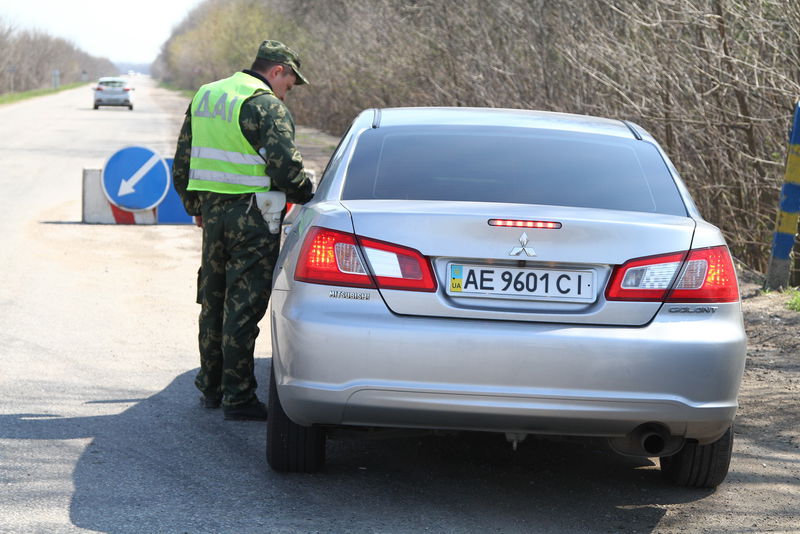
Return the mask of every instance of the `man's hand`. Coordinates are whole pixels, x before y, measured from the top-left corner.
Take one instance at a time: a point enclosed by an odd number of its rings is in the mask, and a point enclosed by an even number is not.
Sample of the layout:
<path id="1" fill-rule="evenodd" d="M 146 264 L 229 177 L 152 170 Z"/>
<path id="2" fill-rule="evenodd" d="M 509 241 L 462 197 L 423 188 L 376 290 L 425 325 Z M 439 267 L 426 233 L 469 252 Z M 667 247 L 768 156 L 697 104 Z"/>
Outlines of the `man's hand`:
<path id="1" fill-rule="evenodd" d="M 202 220 L 202 216 L 194 216 L 194 222 L 197 227 L 201 228 L 203 227 Z"/>

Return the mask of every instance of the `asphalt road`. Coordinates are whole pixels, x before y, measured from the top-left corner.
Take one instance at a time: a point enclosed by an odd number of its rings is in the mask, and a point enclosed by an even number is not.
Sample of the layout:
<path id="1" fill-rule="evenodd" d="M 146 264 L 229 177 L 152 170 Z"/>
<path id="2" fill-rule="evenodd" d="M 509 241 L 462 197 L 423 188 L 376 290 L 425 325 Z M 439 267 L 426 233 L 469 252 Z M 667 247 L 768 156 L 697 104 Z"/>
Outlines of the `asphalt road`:
<path id="1" fill-rule="evenodd" d="M 189 226 L 143 227 L 81 224 L 81 169 L 99 168 L 114 151 L 126 145 L 145 145 L 171 156 L 185 101 L 138 78 L 135 110 L 108 108 L 92 111 L 90 90 L 85 87 L 0 108 L 0 258 L 0 533 L 112 532 L 117 533 L 416 532 L 725 532 L 746 478 L 733 478 L 716 492 L 675 489 L 664 483 L 652 461 L 619 457 L 598 440 L 527 439 L 515 454 L 502 437 L 483 435 L 411 437 L 389 441 L 329 441 L 327 469 L 316 475 L 278 475 L 267 470 L 264 452 L 265 424 L 223 421 L 221 412 L 201 410 L 192 381 L 197 368 L 194 295 L 200 232 Z M 265 320 L 256 353 L 260 396 L 265 397 L 269 364 L 269 331 Z M 737 531 L 751 530 L 739 517 Z M 758 511 L 761 502 L 741 504 Z"/>

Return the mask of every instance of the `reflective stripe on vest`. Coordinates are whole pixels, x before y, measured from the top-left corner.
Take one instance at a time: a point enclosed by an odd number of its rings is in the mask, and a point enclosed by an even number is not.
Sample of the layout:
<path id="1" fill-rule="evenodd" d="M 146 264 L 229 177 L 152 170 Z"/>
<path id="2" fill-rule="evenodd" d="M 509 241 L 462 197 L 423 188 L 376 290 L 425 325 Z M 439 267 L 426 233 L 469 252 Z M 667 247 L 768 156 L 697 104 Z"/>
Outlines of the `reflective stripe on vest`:
<path id="1" fill-rule="evenodd" d="M 258 155 L 253 155 L 227 151 L 219 149 L 206 147 L 197 147 L 193 146 L 191 150 L 191 158 L 213 159 L 238 164 L 245 164 L 264 165 L 264 160 Z"/>
<path id="2" fill-rule="evenodd" d="M 265 191 L 269 189 L 269 178 L 265 176 L 254 176 L 250 177 L 239 174 L 234 174 L 217 171 L 201 169 L 190 169 L 189 175 L 190 181 L 214 182 L 220 184 L 228 184 L 255 187 L 260 187 L 259 191 Z M 267 184 L 266 188 L 264 187 L 265 179 Z M 243 191 L 239 190 L 239 192 L 250 192 L 248 191 Z M 216 191 L 219 192 L 228 192 L 226 191 Z"/>
<path id="3" fill-rule="evenodd" d="M 232 194 L 266 191 L 270 188 L 269 178 L 265 175 L 266 169 L 265 160 L 253 148 L 242 133 L 239 124 L 239 113 L 244 102 L 258 90 L 272 92 L 262 81 L 240 71 L 231 77 L 202 86 L 193 99 L 191 107 L 192 141 L 189 181 L 187 189 Z"/>

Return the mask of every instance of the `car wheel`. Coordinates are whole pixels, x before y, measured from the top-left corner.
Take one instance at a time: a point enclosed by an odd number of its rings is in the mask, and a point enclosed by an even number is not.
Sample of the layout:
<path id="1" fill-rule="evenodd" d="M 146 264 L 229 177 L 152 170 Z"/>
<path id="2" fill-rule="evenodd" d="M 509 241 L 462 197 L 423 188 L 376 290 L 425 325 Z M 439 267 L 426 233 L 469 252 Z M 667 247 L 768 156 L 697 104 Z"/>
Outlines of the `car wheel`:
<path id="1" fill-rule="evenodd" d="M 133 104 L 129 104 L 129 106 L 128 104 L 129 110 L 133 110 Z"/>
<path id="2" fill-rule="evenodd" d="M 724 480 L 728 472 L 732 453 L 733 437 L 733 429 L 729 427 L 725 434 L 716 441 L 706 445 L 700 445 L 695 442 L 687 442 L 681 450 L 674 455 L 659 458 L 662 474 L 666 479 L 680 486 L 700 488 L 715 488 Z"/>
<path id="3" fill-rule="evenodd" d="M 95 110 L 99 109 L 99 105 L 98 104 L 94 104 L 93 109 Z"/>
<path id="4" fill-rule="evenodd" d="M 325 431 L 319 428 L 302 426 L 295 423 L 287 416 L 283 409 L 278 396 L 274 371 L 271 370 L 270 376 L 266 449 L 267 462 L 272 469 L 279 472 L 296 472 L 309 473 L 318 471 L 325 464 L 325 444 L 326 438 Z"/>

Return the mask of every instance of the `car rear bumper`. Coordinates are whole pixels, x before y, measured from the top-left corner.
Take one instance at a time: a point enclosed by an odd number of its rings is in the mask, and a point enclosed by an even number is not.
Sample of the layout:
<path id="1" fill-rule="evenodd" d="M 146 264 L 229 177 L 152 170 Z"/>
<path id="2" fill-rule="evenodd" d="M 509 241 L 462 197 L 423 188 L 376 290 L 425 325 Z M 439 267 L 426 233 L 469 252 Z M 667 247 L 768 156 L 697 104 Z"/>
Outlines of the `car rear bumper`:
<path id="1" fill-rule="evenodd" d="M 112 106 L 116 105 L 123 106 L 128 106 L 132 101 L 126 96 L 120 96 L 118 97 L 110 97 L 96 98 L 93 102 L 97 105 L 103 105 Z"/>
<path id="2" fill-rule="evenodd" d="M 297 283 L 291 292 L 276 290 L 272 296 L 273 359 L 281 402 L 287 414 L 299 424 L 353 425 L 476 430 L 594 436 L 623 436 L 642 423 L 661 423 L 674 435 L 708 441 L 722 434 L 734 418 L 745 356 L 745 337 L 739 303 L 720 305 L 714 315 L 661 312 L 645 327 L 618 327 L 397 316 L 388 311 L 376 290 L 348 290 L 350 298 L 329 298 L 329 287 Z"/>

